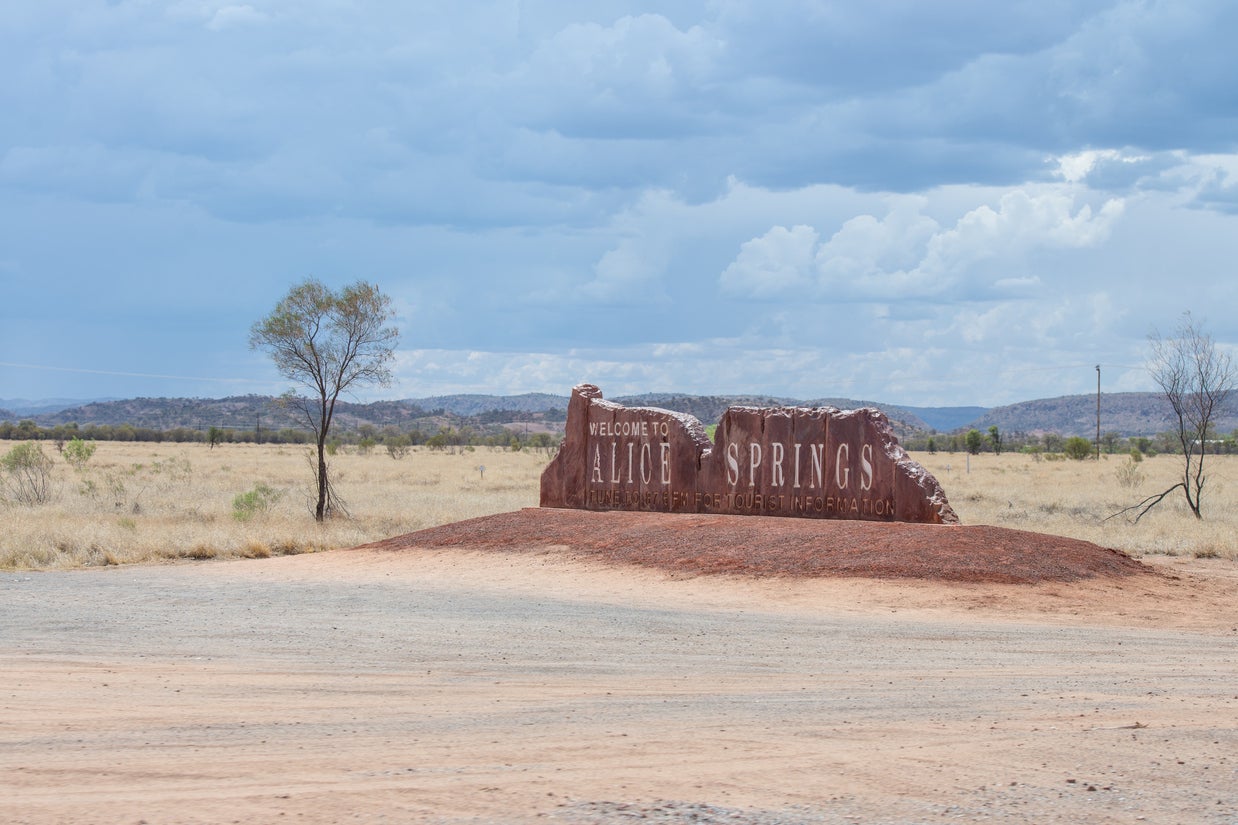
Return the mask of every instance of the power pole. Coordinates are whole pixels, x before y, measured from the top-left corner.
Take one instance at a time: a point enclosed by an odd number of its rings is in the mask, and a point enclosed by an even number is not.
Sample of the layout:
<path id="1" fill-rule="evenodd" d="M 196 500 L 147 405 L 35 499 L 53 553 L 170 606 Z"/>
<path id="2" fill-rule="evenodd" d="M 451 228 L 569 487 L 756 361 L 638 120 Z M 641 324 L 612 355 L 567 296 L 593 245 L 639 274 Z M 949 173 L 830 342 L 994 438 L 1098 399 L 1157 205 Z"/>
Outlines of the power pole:
<path id="1" fill-rule="evenodd" d="M 1101 369 L 1100 364 L 1096 365 L 1097 379 L 1097 401 L 1096 424 L 1096 459 L 1099 463 L 1100 457 L 1101 435 Z"/>

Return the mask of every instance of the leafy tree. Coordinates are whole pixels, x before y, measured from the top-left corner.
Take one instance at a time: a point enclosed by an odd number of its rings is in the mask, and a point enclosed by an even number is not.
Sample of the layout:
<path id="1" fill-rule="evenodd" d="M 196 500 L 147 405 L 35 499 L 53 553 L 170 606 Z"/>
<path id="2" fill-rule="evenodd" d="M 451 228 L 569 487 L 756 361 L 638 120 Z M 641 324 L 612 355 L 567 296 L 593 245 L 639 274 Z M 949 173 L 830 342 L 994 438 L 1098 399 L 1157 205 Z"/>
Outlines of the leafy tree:
<path id="1" fill-rule="evenodd" d="M 1105 431 L 1101 437 L 1101 442 L 1107 455 L 1115 453 L 1118 444 L 1122 438 L 1121 433 L 1114 431 Z"/>
<path id="2" fill-rule="evenodd" d="M 1067 438 L 1063 446 L 1063 451 L 1067 457 L 1076 460 L 1084 460 L 1090 457 L 1093 452 L 1093 445 L 1091 441 L 1086 438 L 1079 436 L 1072 436 Z"/>
<path id="3" fill-rule="evenodd" d="M 995 454 L 1000 455 L 1002 447 L 1002 437 L 997 425 L 992 425 L 988 428 L 989 438 Z"/>
<path id="4" fill-rule="evenodd" d="M 335 292 L 314 278 L 294 286 L 269 315 L 252 325 L 249 346 L 268 352 L 282 375 L 310 389 L 311 398 L 300 398 L 290 394 L 284 398 L 301 411 L 315 436 L 317 456 L 315 482 L 317 494 L 314 516 L 319 523 L 341 506 L 332 489 L 326 458 L 328 437 L 339 394 L 366 384 L 389 385 L 391 377 L 390 366 L 399 330 L 387 324 L 395 317 L 390 300 L 374 285 L 360 280 Z"/>
<path id="5" fill-rule="evenodd" d="M 1217 349 L 1213 339 L 1187 312 L 1183 316 L 1173 338 L 1163 338 L 1155 331 L 1149 338 L 1152 354 L 1149 366 L 1150 373 L 1173 410 L 1176 419 L 1175 448 L 1182 456 L 1182 479 L 1162 492 L 1149 497 L 1119 513 L 1139 510 L 1135 522 L 1176 490 L 1182 490 L 1188 506 L 1197 519 L 1202 519 L 1201 498 L 1207 477 L 1204 472 L 1207 441 L 1212 433 L 1215 418 L 1224 411 L 1238 385 L 1238 371 L 1229 355 Z"/>
<path id="6" fill-rule="evenodd" d="M 974 455 L 980 453 L 983 443 L 983 437 L 979 431 L 975 429 L 971 429 L 966 433 L 965 440 L 966 449 L 969 453 Z"/>
<path id="7" fill-rule="evenodd" d="M 402 459 L 407 456 L 410 450 L 410 442 L 408 436 L 397 435 L 386 438 L 385 444 L 388 455 L 393 459 L 397 460 Z"/>

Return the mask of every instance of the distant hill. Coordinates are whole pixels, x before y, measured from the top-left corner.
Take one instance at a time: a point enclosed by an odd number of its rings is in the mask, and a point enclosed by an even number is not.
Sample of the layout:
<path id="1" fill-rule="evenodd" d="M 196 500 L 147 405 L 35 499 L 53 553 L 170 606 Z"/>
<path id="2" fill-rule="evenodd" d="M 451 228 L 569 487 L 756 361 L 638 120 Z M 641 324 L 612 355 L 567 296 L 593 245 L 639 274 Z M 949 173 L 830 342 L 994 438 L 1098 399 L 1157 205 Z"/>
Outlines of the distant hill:
<path id="1" fill-rule="evenodd" d="M 463 416 L 470 416 L 499 411 L 531 412 L 543 412 L 549 410 L 567 409 L 568 397 L 543 393 L 530 393 L 514 396 L 506 396 L 475 394 L 461 394 L 408 399 L 393 403 L 414 405 L 426 410 L 441 410 Z"/>
<path id="2" fill-rule="evenodd" d="M 43 426 L 72 423 L 82 424 L 130 425 L 164 430 L 179 427 L 206 429 L 212 426 L 248 430 L 260 427 L 271 429 L 291 428 L 304 429 L 306 424 L 300 412 L 283 404 L 280 399 L 258 395 L 246 395 L 221 398 L 139 398 L 116 401 L 96 402 L 30 417 Z M 400 402 L 381 402 L 363 405 L 340 401 L 336 409 L 337 423 L 348 429 L 367 423 L 383 426 L 389 424 L 399 425 L 424 416 L 426 412 L 417 406 Z"/>
<path id="3" fill-rule="evenodd" d="M 33 400 L 29 399 L 0 399 L 0 420 L 10 420 L 15 417 L 30 418 L 37 415 L 56 412 L 68 408 L 80 406 L 91 401 L 100 401 L 117 400 L 113 398 L 90 399 L 86 401 L 79 399 L 50 398 Z"/>
<path id="4" fill-rule="evenodd" d="M 39 425 L 46 426 L 73 423 L 81 425 L 127 425 L 164 430 L 179 427 L 206 429 L 212 426 L 237 429 L 253 429 L 260 424 L 272 429 L 304 426 L 290 410 L 280 409 L 275 399 L 265 396 L 248 395 L 220 398 L 139 398 L 96 402 L 31 416 Z"/>
<path id="5" fill-rule="evenodd" d="M 1077 395 L 1029 401 L 991 409 L 968 425 L 984 431 L 993 424 L 1005 432 L 1041 433 L 1052 432 L 1065 436 L 1079 435 L 1093 438 L 1096 432 L 1097 400 L 1095 395 Z M 1101 393 L 1101 432 L 1115 431 L 1125 436 L 1152 436 L 1176 427 L 1173 412 L 1165 398 L 1158 393 Z M 1216 419 L 1218 433 L 1227 434 L 1238 428 L 1238 404 Z"/>
<path id="6" fill-rule="evenodd" d="M 663 393 L 619 396 L 611 400 L 629 406 L 653 406 L 691 414 L 707 425 L 716 423 L 729 406 L 831 406 L 847 409 L 871 406 L 884 410 L 900 436 L 933 430 L 944 433 L 974 426 L 982 431 L 995 424 L 1002 432 L 1093 436 L 1096 428 L 1096 396 L 1081 395 L 1029 401 L 990 409 L 973 406 L 947 407 L 917 407 L 834 397 L 805 400 L 759 395 L 706 396 Z M 67 423 L 132 426 L 167 430 L 181 427 L 204 430 L 212 426 L 241 430 L 307 428 L 301 413 L 268 396 L 249 395 L 220 398 L 141 398 L 95 402 L 34 415 L 0 408 L 0 421 L 29 418 L 45 428 Z M 440 426 L 475 426 L 529 422 L 552 428 L 562 426 L 569 397 L 542 393 L 511 396 L 471 394 L 437 396 L 360 404 L 340 401 L 336 411 L 336 427 L 348 431 L 367 424 L 380 428 L 435 430 Z M 1165 400 L 1157 393 L 1111 393 L 1102 395 L 1101 428 L 1128 436 L 1150 436 L 1173 428 L 1173 417 Z M 1229 433 L 1238 427 L 1237 409 L 1218 419 L 1218 433 Z"/>

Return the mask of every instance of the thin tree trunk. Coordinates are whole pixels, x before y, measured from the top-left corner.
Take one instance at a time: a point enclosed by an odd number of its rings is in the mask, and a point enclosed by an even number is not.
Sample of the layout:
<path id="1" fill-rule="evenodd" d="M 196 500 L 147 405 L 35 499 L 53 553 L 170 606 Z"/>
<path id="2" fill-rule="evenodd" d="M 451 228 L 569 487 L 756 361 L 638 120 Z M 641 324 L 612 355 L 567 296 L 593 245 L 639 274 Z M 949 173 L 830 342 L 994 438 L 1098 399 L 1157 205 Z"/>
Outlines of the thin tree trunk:
<path id="1" fill-rule="evenodd" d="M 317 477 L 318 499 L 315 514 L 316 521 L 321 522 L 325 521 L 328 508 L 329 487 L 327 463 L 325 457 L 325 446 L 330 424 L 330 416 L 325 389 L 320 386 L 318 440 L 318 473 Z"/>
<path id="2" fill-rule="evenodd" d="M 328 486 L 327 473 L 327 465 L 325 459 L 325 439 L 320 437 L 317 444 L 317 455 L 318 459 L 317 474 L 317 501 L 315 513 L 315 520 L 322 523 L 325 519 Z"/>

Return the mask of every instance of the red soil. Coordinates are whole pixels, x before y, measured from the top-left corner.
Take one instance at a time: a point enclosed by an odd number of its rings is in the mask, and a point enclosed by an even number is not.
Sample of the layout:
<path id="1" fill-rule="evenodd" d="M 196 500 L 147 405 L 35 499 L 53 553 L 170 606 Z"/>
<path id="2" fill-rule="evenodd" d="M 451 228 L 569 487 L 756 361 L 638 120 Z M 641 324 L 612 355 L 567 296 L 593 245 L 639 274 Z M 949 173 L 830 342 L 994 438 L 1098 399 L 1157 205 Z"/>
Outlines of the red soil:
<path id="1" fill-rule="evenodd" d="M 944 525 L 745 516 L 592 511 L 542 508 L 530 508 L 421 530 L 364 546 L 371 549 L 388 550 L 453 547 L 511 552 L 535 552 L 553 549 L 579 559 L 653 567 L 680 574 L 718 574 L 754 577 L 852 577 L 1025 584 L 1147 574 L 1152 570 L 1121 552 L 1080 540 L 991 526 Z"/>

